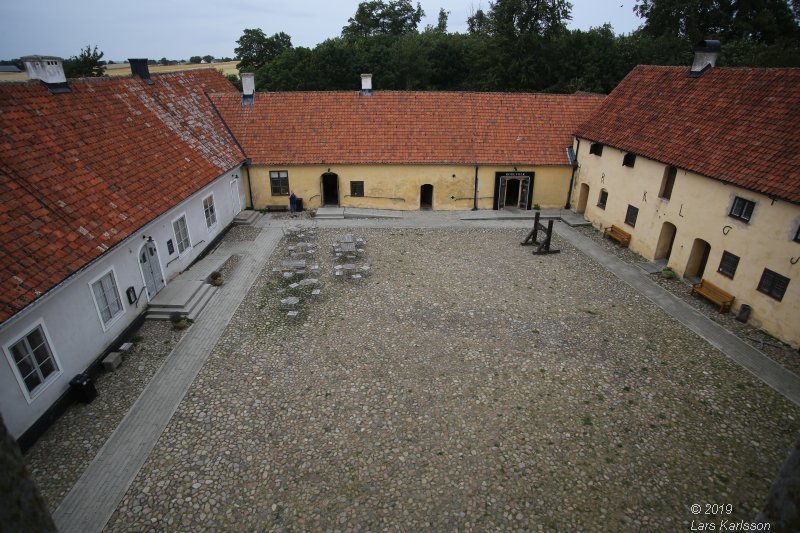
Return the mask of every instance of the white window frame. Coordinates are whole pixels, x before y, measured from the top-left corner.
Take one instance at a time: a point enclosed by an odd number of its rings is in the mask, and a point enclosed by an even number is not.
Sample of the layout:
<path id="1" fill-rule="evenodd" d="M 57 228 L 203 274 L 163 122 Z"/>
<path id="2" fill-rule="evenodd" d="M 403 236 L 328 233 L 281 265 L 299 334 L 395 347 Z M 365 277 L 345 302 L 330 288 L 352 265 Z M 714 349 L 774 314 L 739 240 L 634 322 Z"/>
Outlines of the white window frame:
<path id="1" fill-rule="evenodd" d="M 172 220 L 171 225 L 173 231 L 173 235 L 175 239 L 175 248 L 178 253 L 178 256 L 181 257 L 188 253 L 193 248 L 191 236 L 189 229 L 188 221 L 185 212 L 183 212 Z M 182 252 L 180 249 L 180 241 L 177 233 L 175 229 L 175 223 L 183 217 L 187 235 L 189 245 Z"/>
<path id="2" fill-rule="evenodd" d="M 109 330 L 126 312 L 125 302 L 120 292 L 118 280 L 114 266 L 111 266 L 93 279 L 88 283 L 90 292 L 95 305 L 96 312 L 103 330 L 105 332 Z M 93 285 L 109 274 L 110 271 L 114 285 L 121 308 L 119 312 L 115 315 L 106 323 L 104 323 L 99 303 L 94 292 Z"/>
<path id="3" fill-rule="evenodd" d="M 38 397 L 54 382 L 63 374 L 63 367 L 58 356 L 43 320 L 40 318 L 32 323 L 23 333 L 17 336 L 3 346 L 4 353 L 21 390 L 28 404 L 30 404 Z M 33 332 L 36 328 L 40 328 L 44 337 L 45 341 L 56 366 L 56 370 L 50 374 L 47 378 L 32 391 L 28 390 L 20 371 L 14 360 L 11 350 L 12 346 Z"/>
<path id="4" fill-rule="evenodd" d="M 213 193 L 210 193 L 202 199 L 202 203 L 204 216 L 206 222 L 207 228 L 209 232 L 216 228 L 218 221 L 215 198 Z M 213 223 L 209 226 L 209 220 L 206 205 L 206 200 L 211 199 L 211 213 L 213 216 Z M 187 228 L 188 231 L 188 225 Z"/>

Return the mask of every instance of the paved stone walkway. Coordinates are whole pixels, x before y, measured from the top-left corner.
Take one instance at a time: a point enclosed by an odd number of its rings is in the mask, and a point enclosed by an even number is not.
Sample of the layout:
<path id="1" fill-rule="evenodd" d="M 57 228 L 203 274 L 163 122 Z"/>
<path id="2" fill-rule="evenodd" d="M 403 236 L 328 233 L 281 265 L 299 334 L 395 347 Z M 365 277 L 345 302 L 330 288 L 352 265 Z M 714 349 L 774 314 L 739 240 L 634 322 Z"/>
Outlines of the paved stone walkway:
<path id="1" fill-rule="evenodd" d="M 574 230 L 561 223 L 554 227 L 559 235 L 640 293 L 735 362 L 749 371 L 766 384 L 774 389 L 795 404 L 800 406 L 800 377 L 780 365 L 721 326 L 717 324 L 645 276 L 642 270 L 635 266 L 623 262 Z"/>
<path id="2" fill-rule="evenodd" d="M 219 290 L 210 304 L 214 312 L 208 310 L 199 318 L 170 355 L 109 439 L 52 516 L 60 532 L 93 532 L 102 530 L 152 450 L 223 331 L 282 236 L 281 229 L 263 230 L 256 241 L 235 246 L 236 252 L 242 256 L 237 275 Z M 225 253 L 234 251 L 228 246 Z"/>

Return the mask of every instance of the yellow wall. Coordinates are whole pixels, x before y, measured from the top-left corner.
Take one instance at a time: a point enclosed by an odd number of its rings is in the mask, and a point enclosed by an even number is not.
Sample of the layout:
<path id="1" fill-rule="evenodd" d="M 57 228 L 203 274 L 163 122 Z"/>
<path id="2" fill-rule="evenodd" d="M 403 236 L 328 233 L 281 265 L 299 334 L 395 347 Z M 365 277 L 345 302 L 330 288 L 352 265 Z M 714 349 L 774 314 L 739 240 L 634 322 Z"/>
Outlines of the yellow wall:
<path id="1" fill-rule="evenodd" d="M 667 200 L 658 198 L 666 165 L 638 156 L 634 168 L 622 167 L 623 152 L 605 145 L 601 157 L 589 153 L 589 142 L 581 140 L 578 158 L 580 167 L 576 173 L 571 205 L 577 209 L 582 183 L 590 187 L 584 216 L 598 228 L 618 225 L 632 234 L 630 248 L 649 259 L 654 258 L 663 223 L 668 222 L 678 228 L 668 265 L 683 276 L 689 262 L 695 238 L 704 239 L 710 246 L 710 253 L 703 277 L 735 296 L 734 312 L 744 303 L 752 306 L 751 323 L 796 346 L 800 345 L 800 261 L 792 266 L 791 259 L 800 259 L 800 243 L 792 241 L 800 223 L 800 206 L 779 200 L 773 201 L 763 195 L 679 169 L 671 198 Z M 790 279 L 787 290 L 781 302 L 756 290 L 765 267 Z M 729 214 L 735 196 L 756 202 L 756 206 L 749 223 L 732 218 Z M 717 272 L 723 251 L 738 255 L 740 259 L 733 280 Z M 639 211 L 635 228 L 624 223 L 628 204 L 638 207 Z M 606 209 L 596 206 L 602 187 L 609 191 Z"/>
<path id="2" fill-rule="evenodd" d="M 290 189 L 299 197 L 303 198 L 305 208 L 313 209 L 321 206 L 321 175 L 329 171 L 339 175 L 340 206 L 345 207 L 399 210 L 419 210 L 420 189 L 423 184 L 432 184 L 434 189 L 433 210 L 470 210 L 473 206 L 475 167 L 466 165 L 352 165 L 310 166 L 282 166 L 278 167 L 252 166 L 250 172 L 254 208 L 258 209 L 273 205 L 288 205 L 288 196 L 271 196 L 268 172 L 278 170 L 288 170 Z M 517 166 L 516 170 L 520 172 L 535 172 L 534 180 L 533 203 L 545 207 L 563 207 L 568 194 L 571 166 L 527 167 Z M 478 208 L 483 209 L 492 209 L 493 203 L 495 172 L 515 171 L 514 167 L 479 166 Z M 350 181 L 363 181 L 365 197 L 350 197 Z"/>

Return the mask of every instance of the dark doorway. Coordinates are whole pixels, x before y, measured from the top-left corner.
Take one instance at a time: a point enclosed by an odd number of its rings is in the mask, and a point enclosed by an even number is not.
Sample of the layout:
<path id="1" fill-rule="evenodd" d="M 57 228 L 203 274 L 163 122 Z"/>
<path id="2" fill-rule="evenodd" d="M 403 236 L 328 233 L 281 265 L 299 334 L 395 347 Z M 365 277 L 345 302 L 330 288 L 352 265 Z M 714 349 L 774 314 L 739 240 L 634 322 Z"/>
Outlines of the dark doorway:
<path id="1" fill-rule="evenodd" d="M 656 248 L 654 259 L 657 260 L 665 260 L 668 262 L 670 257 L 676 234 L 676 226 L 669 222 L 664 222 Z"/>
<path id="2" fill-rule="evenodd" d="M 710 252 L 710 243 L 698 238 L 694 241 L 687 266 L 685 270 L 684 277 L 694 277 L 700 279 L 702 279 Z"/>
<path id="3" fill-rule="evenodd" d="M 519 207 L 520 201 L 520 183 L 521 183 L 519 179 L 508 179 L 506 183 L 505 194 L 505 203 L 504 201 L 506 207 Z"/>
<path id="4" fill-rule="evenodd" d="M 324 173 L 322 176 L 322 187 L 323 205 L 327 206 L 330 205 L 339 206 L 339 184 L 338 175 L 334 173 Z"/>
<path id="5" fill-rule="evenodd" d="M 420 209 L 433 209 L 433 185 L 429 184 L 425 184 L 421 186 L 420 193 Z"/>

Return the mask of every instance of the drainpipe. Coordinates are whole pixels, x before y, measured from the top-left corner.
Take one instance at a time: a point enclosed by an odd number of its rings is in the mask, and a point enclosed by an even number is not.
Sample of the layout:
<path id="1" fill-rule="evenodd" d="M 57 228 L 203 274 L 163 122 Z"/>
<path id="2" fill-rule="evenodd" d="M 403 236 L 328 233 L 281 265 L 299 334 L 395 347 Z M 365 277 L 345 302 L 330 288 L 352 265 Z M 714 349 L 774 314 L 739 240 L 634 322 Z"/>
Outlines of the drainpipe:
<path id="1" fill-rule="evenodd" d="M 472 211 L 478 210 L 478 170 L 479 168 L 477 162 L 475 166 L 474 190 L 474 199 Z"/>
<path id="2" fill-rule="evenodd" d="M 254 202 L 252 190 L 251 178 L 249 169 L 251 164 L 251 158 L 246 158 L 244 161 L 244 167 L 247 173 L 247 180 L 250 203 L 249 209 L 254 209 Z"/>
<path id="3" fill-rule="evenodd" d="M 575 164 L 573 165 L 566 203 L 564 209 L 570 209 L 570 200 L 573 193 L 575 174 L 577 167 L 578 156 L 580 147 L 580 138 L 576 138 L 577 144 L 575 154 Z"/>

